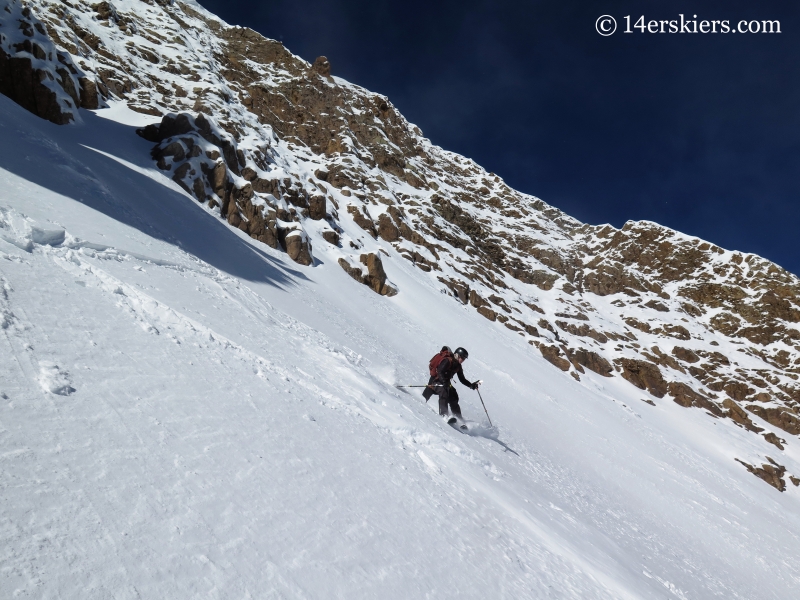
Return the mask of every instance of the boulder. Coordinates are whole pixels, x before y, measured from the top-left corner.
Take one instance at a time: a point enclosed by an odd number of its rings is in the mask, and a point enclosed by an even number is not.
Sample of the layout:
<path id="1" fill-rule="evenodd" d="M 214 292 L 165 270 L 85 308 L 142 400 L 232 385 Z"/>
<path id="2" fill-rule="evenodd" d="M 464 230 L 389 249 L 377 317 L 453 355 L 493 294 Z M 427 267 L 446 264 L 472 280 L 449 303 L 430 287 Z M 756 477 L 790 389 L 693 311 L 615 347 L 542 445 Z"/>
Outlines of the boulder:
<path id="1" fill-rule="evenodd" d="M 755 390 L 751 388 L 745 383 L 737 381 L 732 381 L 725 383 L 723 389 L 729 397 L 736 401 L 740 402 L 744 400 L 749 396 L 753 394 Z"/>
<path id="2" fill-rule="evenodd" d="M 671 356 L 667 355 L 656 346 L 651 348 L 655 356 L 648 355 L 647 358 L 653 362 L 661 366 L 665 366 L 685 374 L 685 370 L 677 360 Z"/>
<path id="3" fill-rule="evenodd" d="M 438 279 L 448 287 L 456 298 L 457 297 L 462 304 L 468 304 L 470 295 L 470 289 L 469 285 L 460 280 L 439 276 Z"/>
<path id="4" fill-rule="evenodd" d="M 766 441 L 776 446 L 779 450 L 784 450 L 784 445 L 787 441 L 781 438 L 780 438 L 772 432 L 767 432 L 769 433 L 762 434 Z"/>
<path id="5" fill-rule="evenodd" d="M 793 435 L 800 435 L 800 418 L 795 414 L 786 409 L 780 408 L 768 408 L 752 404 L 746 406 L 747 410 L 755 414 L 772 425 L 777 427 Z"/>
<path id="6" fill-rule="evenodd" d="M 322 231 L 322 236 L 325 241 L 335 246 L 338 246 L 340 239 L 339 234 L 335 231 L 331 229 L 327 229 Z"/>
<path id="7" fill-rule="evenodd" d="M 722 403 L 724 408 L 728 410 L 727 416 L 747 429 L 754 432 L 759 433 L 764 430 L 763 428 L 757 427 L 751 420 L 745 410 L 741 408 L 738 404 L 729 398 L 725 398 Z"/>
<path id="8" fill-rule="evenodd" d="M 284 240 L 286 251 L 290 258 L 299 264 L 308 266 L 313 263 L 313 259 L 311 255 L 311 248 L 310 243 L 305 235 L 300 230 L 294 230 L 287 235 Z"/>
<path id="9" fill-rule="evenodd" d="M 364 276 L 362 268 L 358 266 L 354 266 L 350 264 L 347 260 L 343 258 L 339 258 L 338 263 L 343 270 L 354 279 L 358 282 L 364 284 Z"/>
<path id="10" fill-rule="evenodd" d="M 724 414 L 717 404 L 698 393 L 685 383 L 677 382 L 670 382 L 668 386 L 669 395 L 673 396 L 674 402 L 684 407 L 696 407 L 706 409 L 712 414 L 718 417 L 724 416 Z"/>
<path id="11" fill-rule="evenodd" d="M 573 364 L 581 365 L 605 377 L 611 377 L 613 373 L 613 367 L 609 361 L 597 353 L 581 348 L 581 349 L 568 352 L 569 357 Z"/>
<path id="12" fill-rule="evenodd" d="M 534 337 L 539 337 L 539 333 L 537 328 L 534 326 L 526 323 L 524 326 L 525 332 Z"/>
<path id="13" fill-rule="evenodd" d="M 272 224 L 267 228 L 265 228 L 263 232 L 256 237 L 257 240 L 265 244 L 274 249 L 278 248 L 279 242 L 278 237 L 275 232 L 274 224 Z"/>
<path id="14" fill-rule="evenodd" d="M 491 321 L 496 321 L 498 317 L 497 312 L 485 305 L 477 307 L 477 312 L 483 316 Z"/>
<path id="15" fill-rule="evenodd" d="M 368 275 L 363 282 L 377 293 L 388 296 L 393 296 L 397 294 L 398 290 L 394 285 L 387 281 L 387 277 L 383 267 L 382 261 L 379 255 L 374 253 L 369 253 L 360 255 L 360 262 L 368 267 Z"/>
<path id="16" fill-rule="evenodd" d="M 756 467 L 738 459 L 734 459 L 747 468 L 748 471 L 777 489 L 778 491 L 783 492 L 786 488 L 785 482 L 782 478 L 786 471 L 785 467 L 778 464 L 768 457 L 765 458 L 771 463 L 765 463 L 760 467 Z"/>
<path id="17" fill-rule="evenodd" d="M 700 358 L 695 352 L 689 349 L 677 346 L 673 348 L 672 353 L 675 357 L 682 361 L 690 363 L 694 363 L 699 362 Z"/>
<path id="18" fill-rule="evenodd" d="M 389 296 L 393 296 L 398 293 L 398 289 L 387 279 L 380 256 L 374 253 L 369 253 L 360 255 L 360 262 L 368 269 L 365 275 L 363 268 L 357 265 L 352 265 L 345 259 L 341 257 L 338 261 L 339 265 L 355 280 L 366 285 L 375 292 L 381 295 Z"/>
<path id="19" fill-rule="evenodd" d="M 313 264 L 312 248 L 309 240 L 306 234 L 299 225 L 295 224 L 287 227 L 277 227 L 277 236 L 281 246 L 287 253 L 291 259 L 299 264 L 306 266 Z"/>
<path id="20" fill-rule="evenodd" d="M 658 398 L 662 398 L 667 392 L 667 385 L 657 365 L 646 361 L 626 358 L 623 358 L 616 361 L 622 367 L 622 377 L 640 389 L 646 389 L 653 395 Z"/>
<path id="21" fill-rule="evenodd" d="M 314 195 L 309 198 L 309 217 L 314 220 L 320 220 L 326 217 L 326 197 L 321 195 Z"/>
<path id="22" fill-rule="evenodd" d="M 223 161 L 219 161 L 207 174 L 209 185 L 216 195 L 221 198 L 224 196 L 226 184 L 228 180 L 228 173 L 226 165 Z"/>
<path id="23" fill-rule="evenodd" d="M 653 332 L 658 333 L 686 341 L 691 339 L 691 335 L 687 329 L 681 325 L 665 324 L 660 332 Z"/>
<path id="24" fill-rule="evenodd" d="M 551 346 L 540 343 L 539 348 L 543 357 L 549 362 L 563 371 L 568 371 L 570 367 L 570 361 L 560 356 L 561 350 L 556 346 Z"/>
<path id="25" fill-rule="evenodd" d="M 601 343 L 605 343 L 609 340 L 605 335 L 595 330 L 585 323 L 578 325 L 563 321 L 557 320 L 556 325 L 562 330 L 577 336 L 585 337 L 587 336 Z"/>
<path id="26" fill-rule="evenodd" d="M 470 290 L 469 295 L 469 301 L 470 305 L 477 308 L 488 303 L 474 290 Z"/>
<path id="27" fill-rule="evenodd" d="M 348 213 L 352 216 L 355 223 L 370 234 L 373 238 L 377 238 L 377 232 L 374 223 L 370 217 L 361 210 L 358 206 L 352 205 L 347 207 Z"/>
<path id="28" fill-rule="evenodd" d="M 388 242 L 393 242 L 400 239 L 400 231 L 388 214 L 384 213 L 378 217 L 378 223 L 377 232 L 380 238 Z"/>
<path id="29" fill-rule="evenodd" d="M 652 300 L 648 301 L 644 306 L 648 307 L 660 312 L 669 312 L 669 308 L 662 303 L 656 300 L 652 299 Z"/>

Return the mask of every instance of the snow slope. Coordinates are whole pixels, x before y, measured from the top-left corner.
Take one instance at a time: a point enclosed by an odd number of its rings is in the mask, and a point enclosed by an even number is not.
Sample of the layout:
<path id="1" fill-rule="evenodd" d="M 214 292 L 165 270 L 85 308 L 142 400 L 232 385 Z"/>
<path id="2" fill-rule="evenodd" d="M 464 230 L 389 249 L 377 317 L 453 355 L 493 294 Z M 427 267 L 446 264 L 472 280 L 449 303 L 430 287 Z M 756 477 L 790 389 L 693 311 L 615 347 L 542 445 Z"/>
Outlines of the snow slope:
<path id="1" fill-rule="evenodd" d="M 564 377 L 522 338 L 443 296 L 425 275 L 405 261 L 386 260 L 386 272 L 402 293 L 386 298 L 351 280 L 324 247 L 315 247 L 316 267 L 305 268 L 226 225 L 157 170 L 149 159 L 150 144 L 132 133 L 149 118 L 121 108 L 82 114 L 79 124 L 59 129 L 0 96 L 0 506 L 0 598 L 792 598 L 800 585 L 798 487 L 781 494 L 744 471 L 734 458 L 756 463 L 772 447 L 726 420 L 717 420 L 588 371 L 580 383 Z M 424 383 L 428 358 L 443 344 L 468 347 L 467 377 L 486 381 L 481 391 L 496 427 L 466 436 L 444 424 L 418 394 L 402 392 L 393 385 Z M 476 393 L 459 388 L 466 417 L 486 421 Z M 791 473 L 800 473 L 800 455 L 792 444 L 781 459 Z"/>

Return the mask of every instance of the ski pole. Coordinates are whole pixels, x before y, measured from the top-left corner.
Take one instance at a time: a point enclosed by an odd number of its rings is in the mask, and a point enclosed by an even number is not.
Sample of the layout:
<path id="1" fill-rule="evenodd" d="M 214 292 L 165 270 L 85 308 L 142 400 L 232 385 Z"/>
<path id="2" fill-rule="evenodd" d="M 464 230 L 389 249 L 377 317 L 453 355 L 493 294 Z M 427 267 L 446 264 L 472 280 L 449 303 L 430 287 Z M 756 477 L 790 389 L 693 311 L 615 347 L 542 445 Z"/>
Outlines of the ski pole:
<path id="1" fill-rule="evenodd" d="M 430 385 L 397 385 L 394 387 L 401 388 L 424 388 L 435 389 Z M 430 398 L 426 398 L 426 405 L 429 399 Z"/>
<path id="2" fill-rule="evenodd" d="M 491 427 L 492 426 L 493 428 L 493 425 L 486 409 L 484 402 L 480 393 L 479 389 L 475 388 L 478 393 L 485 412 L 489 421 Z"/>

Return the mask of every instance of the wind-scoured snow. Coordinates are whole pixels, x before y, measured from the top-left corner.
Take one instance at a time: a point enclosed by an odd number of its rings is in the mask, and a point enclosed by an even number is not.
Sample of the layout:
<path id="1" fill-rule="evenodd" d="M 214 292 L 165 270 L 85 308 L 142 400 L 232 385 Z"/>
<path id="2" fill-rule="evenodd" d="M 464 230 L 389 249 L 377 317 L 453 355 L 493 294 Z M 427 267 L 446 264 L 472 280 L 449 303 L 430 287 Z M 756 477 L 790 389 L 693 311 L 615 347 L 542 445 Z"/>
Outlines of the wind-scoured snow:
<path id="1" fill-rule="evenodd" d="M 335 247 L 314 246 L 315 267 L 307 269 L 223 223 L 154 167 L 147 143 L 132 132 L 141 118 L 119 108 L 82 114 L 79 123 L 64 129 L 38 119 L 0 96 L 0 262 L 0 597 L 77 598 L 792 598 L 800 584 L 799 487 L 780 492 L 744 472 L 734 458 L 757 463 L 772 446 L 725 420 L 715 420 L 665 399 L 657 401 L 624 381 L 587 372 L 579 383 L 563 376 L 523 339 L 453 302 L 407 261 L 386 259 L 384 269 L 402 293 L 388 299 L 355 282 L 337 265 Z M 489 428 L 478 395 L 459 386 L 465 418 L 478 423 L 469 436 L 447 425 L 415 389 L 404 391 L 394 386 L 426 383 L 428 359 L 444 344 L 468 347 L 467 378 L 485 380 L 481 391 L 495 428 Z M 798 447 L 790 443 L 780 460 L 790 472 L 800 473 Z"/>

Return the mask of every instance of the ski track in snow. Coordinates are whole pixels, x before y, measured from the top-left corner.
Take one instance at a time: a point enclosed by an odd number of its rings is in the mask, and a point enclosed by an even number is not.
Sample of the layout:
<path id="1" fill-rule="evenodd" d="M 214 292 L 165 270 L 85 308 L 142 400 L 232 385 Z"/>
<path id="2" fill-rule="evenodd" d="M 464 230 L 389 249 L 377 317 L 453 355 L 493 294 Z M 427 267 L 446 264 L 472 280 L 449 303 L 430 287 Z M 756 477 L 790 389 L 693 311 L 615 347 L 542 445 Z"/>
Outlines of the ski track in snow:
<path id="1" fill-rule="evenodd" d="M 137 189 L 103 175 L 104 156 L 89 164 L 65 156 L 70 137 L 87 133 L 43 125 L 0 98 L 2 128 L 11 127 L 9 114 L 30 129 L 26 150 L 75 179 L 75 199 L 41 188 L 14 175 L 20 157 L 0 149 L 0 182 L 9 193 L 0 203 L 0 590 L 9 597 L 160 598 L 783 598 L 800 583 L 800 572 L 793 560 L 800 537 L 796 488 L 782 495 L 743 471 L 731 458 L 763 455 L 764 449 L 729 423 L 709 423 L 667 401 L 648 407 L 629 385 L 587 374 L 580 384 L 560 375 L 520 341 L 481 318 L 458 309 L 413 271 L 385 261 L 402 293 L 390 301 L 354 283 L 319 249 L 320 264 L 277 284 L 234 276 L 180 248 L 181 224 L 161 224 L 169 234 L 152 237 Z M 464 390 L 461 405 L 478 426 L 464 435 L 437 418 L 435 405 L 393 386 L 419 380 L 434 349 L 457 335 L 472 352 L 466 375 L 486 379 L 484 397 L 497 429 L 488 429 L 478 398 Z M 166 189 L 160 203 L 168 214 L 183 214 L 185 198 Z M 77 201 L 86 192 L 109 204 L 125 223 Z M 246 261 L 249 241 L 227 231 L 232 260 Z M 781 462 L 797 474 L 798 456 L 792 439 Z M 265 252 L 281 273 L 297 273 L 281 254 Z"/>
<path id="2" fill-rule="evenodd" d="M 364 370 L 352 372 L 359 362 L 337 348 L 322 335 L 290 319 L 270 315 L 266 306 L 257 306 L 248 290 L 242 286 L 225 290 L 226 300 L 236 302 L 243 294 L 249 301 L 250 313 L 269 316 L 268 322 L 274 327 L 288 330 L 300 340 L 297 351 L 303 355 L 310 355 L 307 360 L 328 378 L 341 384 L 350 383 L 351 398 L 343 398 L 314 384 L 315 377 L 296 366 L 295 372 L 274 365 L 271 360 L 248 350 L 112 276 L 97 265 L 99 261 L 118 260 L 125 254 L 66 249 L 41 248 L 42 259 L 54 262 L 71 278 L 84 284 L 80 287 L 96 289 L 120 311 L 146 334 L 164 337 L 179 346 L 187 344 L 199 348 L 207 347 L 220 362 L 236 361 L 266 381 L 275 380 L 280 391 L 287 395 L 317 398 L 322 407 L 343 411 L 352 417 L 364 418 L 395 438 L 398 447 L 416 456 L 430 469 L 432 465 L 439 476 L 443 472 L 425 452 L 442 462 L 442 455 L 446 453 L 480 467 L 496 481 L 501 474 L 491 462 L 478 457 L 457 440 L 447 439 L 440 435 L 425 433 L 414 427 L 401 426 L 384 411 L 371 408 L 378 400 L 369 396 L 381 394 L 374 381 L 364 381 Z M 63 394 L 65 373 L 52 363 L 44 362 L 39 380 L 44 389 L 54 394 Z M 541 553 L 535 560 L 555 560 L 546 553 Z M 451 501 L 463 505 L 465 500 L 454 497 Z M 96 261 L 90 265 L 87 256 Z M 88 500 L 80 496 L 80 502 Z M 289 337 L 284 333 L 278 337 Z"/>

